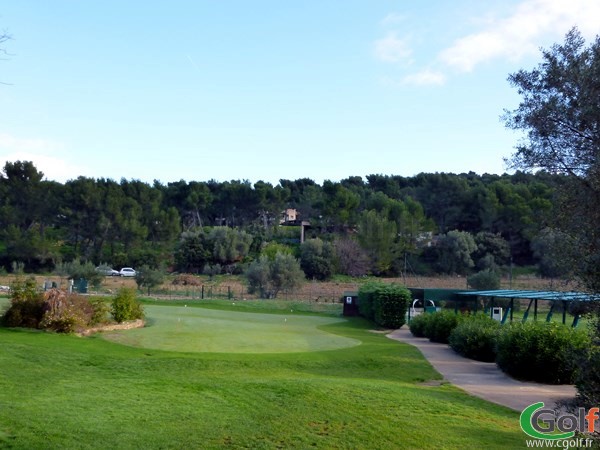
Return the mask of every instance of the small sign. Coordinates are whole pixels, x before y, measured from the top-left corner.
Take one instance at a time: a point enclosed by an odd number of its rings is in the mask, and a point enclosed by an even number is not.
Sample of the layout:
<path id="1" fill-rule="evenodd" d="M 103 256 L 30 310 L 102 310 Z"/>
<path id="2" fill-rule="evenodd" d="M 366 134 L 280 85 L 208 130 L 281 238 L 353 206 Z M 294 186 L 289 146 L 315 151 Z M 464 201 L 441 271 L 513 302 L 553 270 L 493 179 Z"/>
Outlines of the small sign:
<path id="1" fill-rule="evenodd" d="M 346 304 L 350 304 L 348 305 L 352 304 L 352 298 L 351 296 L 347 296 L 346 299 Z"/>

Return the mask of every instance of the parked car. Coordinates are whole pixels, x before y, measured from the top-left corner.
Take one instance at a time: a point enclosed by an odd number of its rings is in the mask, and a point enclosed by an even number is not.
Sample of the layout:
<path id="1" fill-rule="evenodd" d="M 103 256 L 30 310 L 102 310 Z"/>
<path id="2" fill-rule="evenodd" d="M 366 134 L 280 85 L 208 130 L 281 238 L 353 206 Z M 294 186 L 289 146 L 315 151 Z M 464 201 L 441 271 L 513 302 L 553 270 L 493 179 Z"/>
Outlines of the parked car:
<path id="1" fill-rule="evenodd" d="M 136 271 L 132 268 L 125 267 L 120 270 L 119 275 L 125 277 L 135 277 L 136 273 Z"/>
<path id="2" fill-rule="evenodd" d="M 107 266 L 100 266 L 95 268 L 96 272 L 103 275 L 108 276 L 120 276 L 120 272 L 111 268 Z"/>

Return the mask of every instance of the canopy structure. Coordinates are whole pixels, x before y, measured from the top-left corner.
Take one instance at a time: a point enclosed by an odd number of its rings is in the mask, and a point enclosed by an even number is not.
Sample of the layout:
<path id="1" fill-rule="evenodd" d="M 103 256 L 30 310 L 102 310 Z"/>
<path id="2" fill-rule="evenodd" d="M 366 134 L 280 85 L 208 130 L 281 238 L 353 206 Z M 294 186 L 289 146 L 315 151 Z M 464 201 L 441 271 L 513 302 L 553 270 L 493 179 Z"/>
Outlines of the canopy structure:
<path id="1" fill-rule="evenodd" d="M 510 313 L 510 321 L 513 321 L 514 300 L 530 300 L 529 305 L 523 316 L 523 321 L 527 320 L 533 303 L 534 308 L 534 319 L 537 319 L 538 311 L 538 300 L 552 301 L 550 310 L 547 315 L 546 321 L 550 321 L 553 313 L 557 304 L 562 304 L 562 322 L 566 324 L 566 315 L 569 303 L 576 302 L 596 302 L 600 301 L 600 295 L 580 292 L 541 291 L 525 290 L 488 290 L 486 291 L 459 291 L 455 292 L 456 295 L 470 297 L 476 299 L 479 297 L 491 297 L 493 302 L 494 298 L 510 299 L 510 305 L 503 316 L 502 321 L 504 324 Z M 573 326 L 576 326 L 579 319 L 579 314 L 574 313 Z"/>

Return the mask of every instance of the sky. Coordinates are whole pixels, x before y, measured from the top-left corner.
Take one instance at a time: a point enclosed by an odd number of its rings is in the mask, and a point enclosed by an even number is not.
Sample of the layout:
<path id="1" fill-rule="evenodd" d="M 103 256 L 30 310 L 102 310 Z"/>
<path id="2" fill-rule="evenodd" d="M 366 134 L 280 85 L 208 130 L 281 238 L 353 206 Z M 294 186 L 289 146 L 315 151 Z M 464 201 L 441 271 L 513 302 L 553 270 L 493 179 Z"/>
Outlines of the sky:
<path id="1" fill-rule="evenodd" d="M 508 130 L 501 119 L 503 112 L 517 108 L 520 98 L 506 78 L 521 69 L 531 70 L 542 61 L 540 49 L 562 42 L 567 31 L 576 25 L 588 42 L 600 31 L 600 3 L 596 0 L 301 0 L 169 0 L 124 1 L 108 0 L 0 0 L 0 30 L 12 37 L 0 45 L 7 53 L 0 55 L 0 162 L 30 160 L 51 180 L 63 182 L 80 176 L 167 183 L 175 181 L 242 180 L 276 183 L 281 179 L 311 178 L 319 183 L 372 174 L 412 176 L 421 172 L 450 172 L 503 173 L 508 171 L 504 159 L 512 154 L 523 133 Z"/>

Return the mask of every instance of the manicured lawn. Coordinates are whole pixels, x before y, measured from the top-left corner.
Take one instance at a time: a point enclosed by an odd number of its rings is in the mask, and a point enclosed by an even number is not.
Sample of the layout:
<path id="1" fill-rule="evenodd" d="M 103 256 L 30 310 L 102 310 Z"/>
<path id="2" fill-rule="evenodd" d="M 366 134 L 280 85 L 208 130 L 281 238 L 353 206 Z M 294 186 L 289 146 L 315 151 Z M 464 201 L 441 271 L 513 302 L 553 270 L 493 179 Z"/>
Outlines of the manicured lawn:
<path id="1" fill-rule="evenodd" d="M 236 353 L 282 353 L 331 350 L 359 345 L 362 341 L 322 331 L 319 326 L 343 322 L 340 318 L 299 315 L 289 308 L 285 314 L 269 314 L 219 310 L 184 306 L 146 305 L 146 313 L 151 319 L 148 327 L 121 332 L 103 333 L 105 339 L 124 344 L 154 349 L 189 352 Z"/>
<path id="2" fill-rule="evenodd" d="M 318 340 L 361 344 L 332 350 L 299 352 L 296 344 L 288 344 L 294 351 L 274 353 L 223 352 L 225 348 L 236 349 L 226 338 L 219 353 L 161 350 L 117 344 L 101 337 L 83 338 L 32 331 L 0 329 L 0 448 L 267 448 L 353 448 L 409 449 L 524 448 L 525 436 L 519 429 L 517 413 L 466 395 L 450 385 L 426 386 L 420 382 L 441 378 L 413 347 L 393 341 L 369 330 L 370 326 L 360 319 L 337 321 L 329 316 L 292 316 L 287 319 L 303 319 L 311 334 L 319 333 Z M 256 322 L 260 327 L 275 326 L 282 310 L 253 315 L 232 311 L 208 316 L 217 306 L 210 308 L 148 306 L 153 346 L 160 341 L 158 328 L 165 327 L 164 336 L 176 331 L 178 312 L 199 325 L 206 321 L 211 327 L 218 321 L 243 327 L 249 340 L 253 330 L 244 322 Z M 180 339 L 183 347 L 189 337 L 200 338 L 191 328 Z M 302 332 L 279 334 L 279 340 L 296 339 Z"/>

